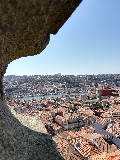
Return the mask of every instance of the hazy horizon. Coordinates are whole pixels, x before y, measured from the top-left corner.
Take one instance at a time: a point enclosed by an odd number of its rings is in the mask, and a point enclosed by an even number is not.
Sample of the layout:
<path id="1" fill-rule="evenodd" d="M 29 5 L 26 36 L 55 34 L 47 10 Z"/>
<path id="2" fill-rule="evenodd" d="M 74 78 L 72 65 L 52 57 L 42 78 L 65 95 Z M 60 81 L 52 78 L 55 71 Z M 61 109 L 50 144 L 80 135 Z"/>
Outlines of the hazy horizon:
<path id="1" fill-rule="evenodd" d="M 114 73 L 116 74 L 112 73 L 108 74 L 109 73 L 101 74 L 76 74 L 78 75 L 72 74 L 62 74 L 61 72 L 61 76 L 67 76 L 71 75 L 78 76 L 86 76 L 93 75 L 91 76 L 104 75 L 120 75 L 120 73 Z M 41 75 L 43 74 L 37 74 L 39 75 L 35 74 L 27 75 L 28 74 L 22 75 L 16 75 L 12 74 L 10 75 L 4 75 L 7 76 L 53 76 L 59 74 L 57 73 L 55 74 L 45 74 Z"/>

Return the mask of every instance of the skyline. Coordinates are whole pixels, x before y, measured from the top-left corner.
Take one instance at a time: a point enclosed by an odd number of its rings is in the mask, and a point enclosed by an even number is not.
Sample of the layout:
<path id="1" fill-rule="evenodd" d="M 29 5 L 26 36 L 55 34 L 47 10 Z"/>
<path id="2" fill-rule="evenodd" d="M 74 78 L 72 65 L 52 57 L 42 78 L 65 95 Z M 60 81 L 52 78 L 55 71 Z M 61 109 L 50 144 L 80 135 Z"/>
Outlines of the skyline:
<path id="1" fill-rule="evenodd" d="M 67 75 L 59 73 L 55 73 L 57 74 L 53 74 L 49 75 L 51 74 L 47 75 L 39 75 L 41 74 L 37 75 L 12 75 L 14 74 L 9 75 L 5 75 L 6 77 L 9 76 L 14 76 L 18 77 L 21 76 L 19 77 L 26 76 L 54 76 L 58 74 L 62 74 L 58 76 L 97 76 L 110 75 L 118 75 L 119 77 L 120 74 L 116 74 L 118 73 L 114 74 L 110 73 L 112 74 L 80 74 L 76 75 L 72 74 L 74 75 L 70 74 L 72 75 L 69 74 Z"/>
<path id="2" fill-rule="evenodd" d="M 5 75 L 53 75 L 59 73 L 63 75 L 72 75 L 101 74 L 120 74 L 120 65 L 119 61 L 120 57 L 120 16 L 119 18 L 120 11 L 119 7 L 120 5 L 120 1 L 118 0 L 115 2 L 112 0 L 107 1 L 101 0 L 97 1 L 93 0 L 92 1 L 88 0 L 84 0 L 81 4 L 72 15 L 59 31 L 56 35 L 50 35 L 50 42 L 48 46 L 44 50 L 41 54 L 35 56 L 22 58 L 16 60 L 9 64 L 7 71 Z"/>

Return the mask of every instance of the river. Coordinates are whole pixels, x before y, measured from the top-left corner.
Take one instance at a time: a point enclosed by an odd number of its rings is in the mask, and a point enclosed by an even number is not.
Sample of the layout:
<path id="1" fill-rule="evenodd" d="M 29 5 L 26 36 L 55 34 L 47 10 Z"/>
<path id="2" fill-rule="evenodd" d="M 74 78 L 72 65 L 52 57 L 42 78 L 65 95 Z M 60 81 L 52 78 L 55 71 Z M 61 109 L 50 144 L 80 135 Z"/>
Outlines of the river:
<path id="1" fill-rule="evenodd" d="M 32 100 L 32 99 L 40 99 L 45 97 L 45 98 L 48 98 L 48 97 L 54 97 L 54 98 L 57 98 L 57 97 L 62 97 L 62 96 L 69 95 L 69 94 L 57 94 L 57 95 L 41 95 L 41 96 L 33 96 L 33 97 L 23 97 L 23 98 L 16 98 L 20 100 Z M 78 95 L 78 94 L 75 93 L 70 94 L 70 95 Z M 79 95 L 80 95 L 80 94 Z"/>

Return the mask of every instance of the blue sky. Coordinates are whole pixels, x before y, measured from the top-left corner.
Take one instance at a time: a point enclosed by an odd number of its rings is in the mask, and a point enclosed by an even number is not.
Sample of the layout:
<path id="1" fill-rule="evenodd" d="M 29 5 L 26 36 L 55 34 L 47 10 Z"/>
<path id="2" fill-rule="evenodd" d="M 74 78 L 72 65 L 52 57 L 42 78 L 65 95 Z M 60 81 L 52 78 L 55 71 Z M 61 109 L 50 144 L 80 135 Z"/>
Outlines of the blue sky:
<path id="1" fill-rule="evenodd" d="M 8 68 L 5 75 L 33 75 L 37 74 L 43 75 L 47 75 L 59 73 L 66 74 L 72 74 L 76 75 L 83 74 L 99 74 L 120 73 L 120 0 L 84 0 L 68 20 L 59 31 L 56 35 L 51 35 L 51 39 L 49 44 L 44 51 L 40 54 L 35 56 L 23 58 L 16 60 L 9 64 Z"/>

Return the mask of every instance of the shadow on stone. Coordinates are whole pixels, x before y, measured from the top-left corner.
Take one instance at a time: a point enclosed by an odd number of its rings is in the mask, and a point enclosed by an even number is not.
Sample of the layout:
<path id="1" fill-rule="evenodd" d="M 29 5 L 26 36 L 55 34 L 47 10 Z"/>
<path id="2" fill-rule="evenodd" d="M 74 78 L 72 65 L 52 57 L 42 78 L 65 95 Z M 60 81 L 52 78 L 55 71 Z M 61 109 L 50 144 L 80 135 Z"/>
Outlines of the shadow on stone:
<path id="1" fill-rule="evenodd" d="M 63 159 L 57 149 L 54 142 L 49 135 L 42 133 L 34 131 L 22 125 L 12 114 L 7 106 L 5 101 L 3 100 L 4 101 L 0 101 L 0 110 L 1 108 L 0 115 L 0 160 L 44 160 L 61 160 Z"/>

